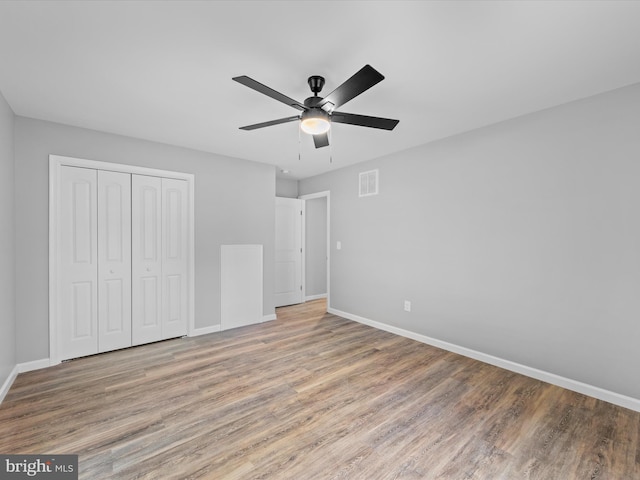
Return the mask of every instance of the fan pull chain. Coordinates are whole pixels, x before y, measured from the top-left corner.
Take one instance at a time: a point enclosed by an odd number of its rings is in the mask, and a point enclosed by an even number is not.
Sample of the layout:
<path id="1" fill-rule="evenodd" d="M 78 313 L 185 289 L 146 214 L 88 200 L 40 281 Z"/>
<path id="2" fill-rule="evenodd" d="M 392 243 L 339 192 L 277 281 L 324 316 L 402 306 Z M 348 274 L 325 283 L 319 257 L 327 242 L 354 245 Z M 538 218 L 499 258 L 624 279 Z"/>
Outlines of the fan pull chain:
<path id="1" fill-rule="evenodd" d="M 329 137 L 330 156 L 330 164 L 332 164 L 332 146 L 333 142 L 332 135 L 332 128 L 331 130 L 330 128 L 328 137 Z"/>
<path id="2" fill-rule="evenodd" d="M 301 129 L 299 124 L 298 131 L 298 159 L 300 162 L 301 158 L 301 135 L 300 131 Z"/>

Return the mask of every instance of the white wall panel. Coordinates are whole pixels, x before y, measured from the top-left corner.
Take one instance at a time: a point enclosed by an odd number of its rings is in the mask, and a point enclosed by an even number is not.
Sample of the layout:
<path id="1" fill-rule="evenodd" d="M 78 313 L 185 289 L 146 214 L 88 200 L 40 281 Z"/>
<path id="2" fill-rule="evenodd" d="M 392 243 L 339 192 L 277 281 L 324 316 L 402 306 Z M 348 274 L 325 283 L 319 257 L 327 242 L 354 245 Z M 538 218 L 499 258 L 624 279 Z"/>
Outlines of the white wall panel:
<path id="1" fill-rule="evenodd" d="M 222 321 L 221 326 L 224 330 L 257 323 L 262 321 L 263 251 L 262 245 L 221 245 L 221 252 L 221 317 Z"/>

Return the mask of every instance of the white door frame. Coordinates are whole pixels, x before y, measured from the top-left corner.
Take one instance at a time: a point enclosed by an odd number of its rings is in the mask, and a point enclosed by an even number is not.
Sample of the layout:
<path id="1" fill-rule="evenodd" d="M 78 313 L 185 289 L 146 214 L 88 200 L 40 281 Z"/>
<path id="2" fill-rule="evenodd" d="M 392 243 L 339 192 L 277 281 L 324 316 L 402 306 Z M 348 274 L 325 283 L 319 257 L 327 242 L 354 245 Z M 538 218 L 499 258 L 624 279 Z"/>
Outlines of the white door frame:
<path id="1" fill-rule="evenodd" d="M 305 254 L 302 259 L 302 273 L 303 299 L 306 298 L 306 263 L 305 259 L 307 250 L 306 245 L 306 200 L 310 200 L 319 198 L 326 197 L 327 216 L 326 220 L 327 250 L 326 254 L 327 262 L 327 276 L 326 280 L 327 284 L 327 309 L 331 308 L 330 299 L 330 253 L 331 249 L 330 234 L 330 191 L 323 191 L 315 193 L 298 196 L 299 199 L 303 200 L 303 210 L 304 214 L 302 219 L 303 223 L 302 228 L 302 243 Z"/>
<path id="2" fill-rule="evenodd" d="M 60 182 L 60 171 L 62 166 L 69 166 L 126 173 L 179 179 L 187 181 L 189 191 L 188 242 L 189 249 L 188 258 L 188 310 L 188 333 L 190 337 L 195 329 L 195 317 L 194 313 L 195 299 L 195 269 L 194 254 L 195 250 L 194 225 L 194 198 L 195 176 L 191 174 L 136 166 L 68 157 L 56 155 L 49 155 L 49 364 L 54 365 L 60 363 L 59 354 L 57 350 L 57 331 L 59 315 L 59 306 L 57 300 L 57 286 L 59 255 L 58 234 L 58 219 L 60 215 L 60 208 L 58 198 L 58 193 Z"/>

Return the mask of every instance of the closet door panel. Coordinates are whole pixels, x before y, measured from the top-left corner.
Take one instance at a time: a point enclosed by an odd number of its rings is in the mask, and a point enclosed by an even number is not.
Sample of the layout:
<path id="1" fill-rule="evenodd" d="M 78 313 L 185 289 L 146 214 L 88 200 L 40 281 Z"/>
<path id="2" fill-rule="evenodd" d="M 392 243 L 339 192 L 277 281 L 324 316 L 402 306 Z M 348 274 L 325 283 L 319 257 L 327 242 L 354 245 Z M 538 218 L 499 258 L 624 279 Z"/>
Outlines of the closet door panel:
<path id="1" fill-rule="evenodd" d="M 63 166 L 60 171 L 59 211 L 59 267 L 58 281 L 59 295 L 58 299 L 60 319 L 57 328 L 57 342 L 61 360 L 94 354 L 98 352 L 97 279 L 98 260 L 97 255 L 97 217 L 96 212 L 97 192 L 97 172 L 91 169 Z"/>
<path id="2" fill-rule="evenodd" d="M 102 352 L 132 346 L 131 327 L 131 174 L 98 170 L 98 255 L 99 259 L 98 272 L 98 315 L 99 335 L 98 350 Z"/>
<path id="3" fill-rule="evenodd" d="M 132 218 L 132 339 L 133 345 L 162 340 L 162 260 L 161 255 L 162 215 L 162 178 L 140 175 L 132 175 L 132 206 L 131 210 Z"/>
<path id="4" fill-rule="evenodd" d="M 162 202 L 163 206 L 162 237 L 162 289 L 163 307 L 162 311 L 163 333 L 163 338 L 182 336 L 187 334 L 188 304 L 188 247 L 189 243 L 188 234 L 188 186 L 186 181 L 182 180 L 162 178 Z"/>

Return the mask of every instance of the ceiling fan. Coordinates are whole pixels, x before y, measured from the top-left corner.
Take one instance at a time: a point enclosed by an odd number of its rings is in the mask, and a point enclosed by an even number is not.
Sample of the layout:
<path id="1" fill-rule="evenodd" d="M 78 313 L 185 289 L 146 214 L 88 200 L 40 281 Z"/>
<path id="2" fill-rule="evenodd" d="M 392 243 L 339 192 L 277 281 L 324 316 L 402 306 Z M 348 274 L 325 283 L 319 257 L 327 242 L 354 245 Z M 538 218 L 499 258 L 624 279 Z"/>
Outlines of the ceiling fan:
<path id="1" fill-rule="evenodd" d="M 315 147 L 319 148 L 329 146 L 328 132 L 332 122 L 389 130 L 393 130 L 400 121 L 391 119 L 340 112 L 335 110 L 381 81 L 386 78 L 368 64 L 325 97 L 318 96 L 326 82 L 322 76 L 315 75 L 308 78 L 308 84 L 314 95 L 306 99 L 301 103 L 258 82 L 247 76 L 234 77 L 233 80 L 294 108 L 302 112 L 297 115 L 241 127 L 242 130 L 252 130 L 269 126 L 301 120 L 301 130 L 313 136 Z"/>

